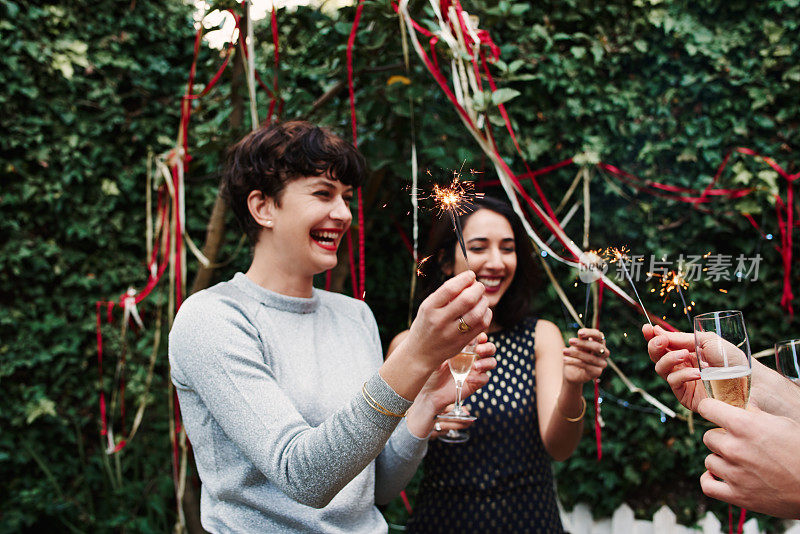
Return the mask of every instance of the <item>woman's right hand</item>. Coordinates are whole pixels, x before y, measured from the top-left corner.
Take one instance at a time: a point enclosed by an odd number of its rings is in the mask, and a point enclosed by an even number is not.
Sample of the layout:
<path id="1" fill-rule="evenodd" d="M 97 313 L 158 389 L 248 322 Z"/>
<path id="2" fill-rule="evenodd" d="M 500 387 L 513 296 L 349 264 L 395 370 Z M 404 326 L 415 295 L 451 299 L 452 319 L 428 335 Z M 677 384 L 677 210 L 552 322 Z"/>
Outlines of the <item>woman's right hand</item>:
<path id="1" fill-rule="evenodd" d="M 680 332 L 669 332 L 658 326 L 652 326 L 647 324 L 642 327 L 643 334 L 648 343 L 648 352 L 651 359 L 655 364 L 655 369 L 658 374 L 667 381 L 679 402 L 691 411 L 696 411 L 701 400 L 708 397 L 700 379 L 700 373 L 695 352 L 695 339 L 693 334 Z"/>
<path id="2" fill-rule="evenodd" d="M 487 299 L 484 295 L 485 288 L 476 278 L 472 271 L 466 271 L 449 279 L 438 289 L 423 301 L 406 337 L 403 342 L 411 353 L 424 360 L 431 369 L 436 369 L 443 362 L 456 354 L 479 334 L 487 329 L 491 322 L 492 314 Z M 484 342 L 475 349 L 480 356 L 490 356 L 494 351 L 493 345 Z M 460 328 L 462 319 L 469 329 Z"/>

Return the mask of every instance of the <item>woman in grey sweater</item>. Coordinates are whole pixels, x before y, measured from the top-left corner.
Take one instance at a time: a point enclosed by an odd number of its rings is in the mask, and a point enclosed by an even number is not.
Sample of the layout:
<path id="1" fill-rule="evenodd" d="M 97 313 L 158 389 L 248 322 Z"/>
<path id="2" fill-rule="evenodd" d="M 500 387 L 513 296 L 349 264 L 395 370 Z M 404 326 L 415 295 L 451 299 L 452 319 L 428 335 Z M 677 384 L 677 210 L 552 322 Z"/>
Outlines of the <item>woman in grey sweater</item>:
<path id="1" fill-rule="evenodd" d="M 188 437 L 192 443 L 202 484 L 201 515 L 203 526 L 211 532 L 387 532 L 387 526 L 375 504 L 387 503 L 407 484 L 425 452 L 434 419 L 455 397 L 445 360 L 478 335 L 478 360 L 465 388 L 468 395 L 489 381 L 486 371 L 494 367 L 493 347 L 482 333 L 492 321 L 483 286 L 470 271 L 453 278 L 423 303 L 406 339 L 384 362 L 377 327 L 370 309 L 359 300 L 313 288 L 313 276 L 336 266 L 337 248 L 352 219 L 348 204 L 364 176 L 364 160 L 355 148 L 329 132 L 303 121 L 261 127 L 232 148 L 222 186 L 234 213 L 253 244 L 253 260 L 247 272 L 190 297 L 178 311 L 169 339 L 170 364 Z"/>

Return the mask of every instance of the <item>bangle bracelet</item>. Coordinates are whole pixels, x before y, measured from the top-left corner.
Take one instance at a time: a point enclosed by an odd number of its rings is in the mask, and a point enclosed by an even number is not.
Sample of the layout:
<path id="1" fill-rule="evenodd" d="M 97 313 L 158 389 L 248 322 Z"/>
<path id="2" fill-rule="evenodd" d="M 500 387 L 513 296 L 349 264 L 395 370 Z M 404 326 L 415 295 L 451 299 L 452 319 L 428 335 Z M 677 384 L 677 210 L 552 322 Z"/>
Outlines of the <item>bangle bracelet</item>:
<path id="1" fill-rule="evenodd" d="M 559 407 L 559 410 L 562 415 L 567 421 L 572 422 L 577 422 L 581 420 L 584 416 L 586 412 L 587 407 L 587 403 L 584 397 L 581 395 L 582 406 L 582 410 L 580 414 L 576 417 L 572 418 L 573 417 L 567 417 Z"/>
<path id="2" fill-rule="evenodd" d="M 366 389 L 366 381 L 362 387 L 362 396 L 369 406 L 380 413 L 385 415 L 394 417 L 401 418 L 405 417 L 405 412 L 401 414 L 396 413 L 389 410 L 376 401 Z"/>

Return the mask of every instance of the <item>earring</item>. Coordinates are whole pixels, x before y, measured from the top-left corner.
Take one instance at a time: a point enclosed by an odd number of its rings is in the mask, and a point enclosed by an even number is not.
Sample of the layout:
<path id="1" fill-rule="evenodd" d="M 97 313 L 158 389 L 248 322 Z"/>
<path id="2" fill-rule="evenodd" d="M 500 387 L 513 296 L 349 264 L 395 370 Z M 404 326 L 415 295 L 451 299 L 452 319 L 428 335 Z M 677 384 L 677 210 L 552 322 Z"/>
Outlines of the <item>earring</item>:
<path id="1" fill-rule="evenodd" d="M 273 222 L 272 220 L 269 220 L 265 221 L 265 226 L 268 228 L 272 228 L 273 224 Z"/>

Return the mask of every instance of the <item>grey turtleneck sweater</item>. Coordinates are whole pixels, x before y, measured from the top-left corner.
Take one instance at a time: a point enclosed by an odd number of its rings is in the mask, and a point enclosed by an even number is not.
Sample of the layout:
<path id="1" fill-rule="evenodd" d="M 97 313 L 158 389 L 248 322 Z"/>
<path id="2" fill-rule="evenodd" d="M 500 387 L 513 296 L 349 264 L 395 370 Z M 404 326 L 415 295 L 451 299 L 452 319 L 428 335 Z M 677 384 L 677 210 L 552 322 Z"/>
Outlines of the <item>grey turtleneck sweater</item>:
<path id="1" fill-rule="evenodd" d="M 202 485 L 201 506 L 202 525 L 211 532 L 285 532 L 364 533 L 387 532 L 387 525 L 375 505 L 391 501 L 413 475 L 426 449 L 427 441 L 411 435 L 403 420 L 380 413 L 368 405 L 361 393 L 363 383 L 374 399 L 392 412 L 403 412 L 412 404 L 395 393 L 376 372 L 382 363 L 382 350 L 374 317 L 364 302 L 314 288 L 312 298 L 289 297 L 265 290 L 239 272 L 233 279 L 191 296 L 180 308 L 169 336 L 169 360 L 187 434 L 192 444 Z"/>

